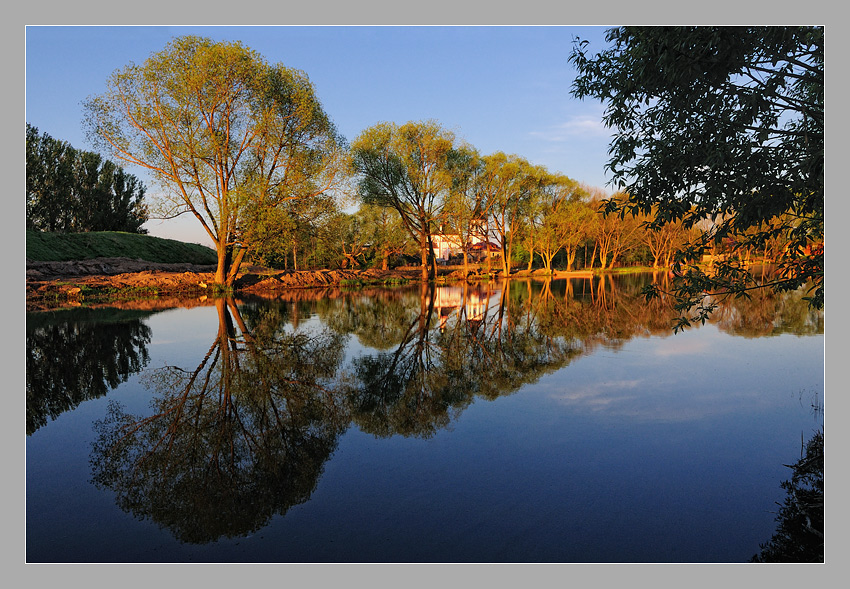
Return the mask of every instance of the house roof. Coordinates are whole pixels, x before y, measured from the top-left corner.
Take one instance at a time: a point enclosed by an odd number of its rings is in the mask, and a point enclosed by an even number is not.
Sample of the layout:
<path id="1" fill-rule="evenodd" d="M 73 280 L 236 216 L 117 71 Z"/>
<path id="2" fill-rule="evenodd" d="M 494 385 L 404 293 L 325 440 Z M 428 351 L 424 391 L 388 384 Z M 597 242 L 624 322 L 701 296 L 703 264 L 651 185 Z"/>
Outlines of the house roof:
<path id="1" fill-rule="evenodd" d="M 493 251 L 497 252 L 501 250 L 500 246 L 494 243 L 490 242 L 480 242 L 473 245 L 468 249 L 471 251 L 475 251 L 482 250 L 486 248 L 490 251 Z"/>

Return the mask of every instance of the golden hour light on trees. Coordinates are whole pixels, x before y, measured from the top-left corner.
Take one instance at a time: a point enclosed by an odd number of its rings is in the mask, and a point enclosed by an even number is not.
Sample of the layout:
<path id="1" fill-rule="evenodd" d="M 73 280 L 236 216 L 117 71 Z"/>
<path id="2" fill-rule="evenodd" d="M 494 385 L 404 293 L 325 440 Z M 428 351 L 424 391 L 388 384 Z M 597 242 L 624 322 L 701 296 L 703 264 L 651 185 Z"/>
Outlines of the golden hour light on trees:
<path id="1" fill-rule="evenodd" d="M 344 180 L 345 154 L 343 142 L 322 106 L 306 73 L 278 64 L 269 64 L 257 53 L 237 43 L 218 43 L 206 38 L 190 36 L 177 38 L 139 65 L 131 64 L 114 72 L 106 82 L 106 91 L 86 100 L 86 125 L 92 139 L 118 159 L 147 169 L 163 188 L 158 214 L 165 218 L 189 213 L 196 218 L 214 244 L 219 258 L 214 282 L 220 287 L 232 287 L 243 258 L 252 249 L 251 235 L 263 233 L 260 229 L 270 223 L 278 223 L 281 205 L 294 199 L 307 199 L 332 192 Z"/>

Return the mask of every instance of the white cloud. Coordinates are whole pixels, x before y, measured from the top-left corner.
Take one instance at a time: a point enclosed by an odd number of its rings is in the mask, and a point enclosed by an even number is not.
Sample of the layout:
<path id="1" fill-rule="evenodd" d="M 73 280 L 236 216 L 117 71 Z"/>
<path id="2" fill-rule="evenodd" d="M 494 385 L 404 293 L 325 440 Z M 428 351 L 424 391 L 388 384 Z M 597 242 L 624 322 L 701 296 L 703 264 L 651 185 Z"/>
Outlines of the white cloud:
<path id="1" fill-rule="evenodd" d="M 554 126 L 547 130 L 530 132 L 530 136 L 552 142 L 564 142 L 572 140 L 576 138 L 599 137 L 608 137 L 612 132 L 602 124 L 601 118 L 588 115 L 582 115 L 573 117 L 567 121 Z"/>
<path id="2" fill-rule="evenodd" d="M 633 394 L 629 394 L 625 392 L 637 389 L 641 384 L 641 380 L 614 380 L 598 382 L 591 386 L 578 387 L 551 393 L 550 397 L 563 404 L 597 410 L 605 409 L 611 406 L 629 402 L 634 398 Z"/>

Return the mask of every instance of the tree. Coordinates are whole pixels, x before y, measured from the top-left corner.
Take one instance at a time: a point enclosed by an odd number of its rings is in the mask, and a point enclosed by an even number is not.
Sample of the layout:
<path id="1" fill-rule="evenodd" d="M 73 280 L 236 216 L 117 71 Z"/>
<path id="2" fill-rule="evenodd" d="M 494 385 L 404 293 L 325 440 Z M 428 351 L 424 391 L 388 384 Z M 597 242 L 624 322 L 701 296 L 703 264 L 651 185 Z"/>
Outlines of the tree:
<path id="1" fill-rule="evenodd" d="M 376 258 L 380 260 L 380 266 L 383 271 L 389 269 L 390 257 L 398 256 L 405 252 L 410 244 L 410 240 L 399 215 L 395 209 L 373 205 L 362 204 L 354 215 L 359 219 L 367 240 Z"/>
<path id="2" fill-rule="evenodd" d="M 363 266 L 366 262 L 366 254 L 369 249 L 367 233 L 368 229 L 362 222 L 362 218 L 357 215 L 353 214 L 340 213 L 336 224 L 342 257 L 342 268 L 350 267 L 355 268 Z"/>
<path id="3" fill-rule="evenodd" d="M 282 205 L 286 212 L 294 221 L 294 230 L 292 244 L 293 269 L 297 270 L 301 267 L 323 265 L 327 266 L 330 262 L 338 260 L 340 254 L 338 224 L 340 210 L 336 199 L 328 195 L 319 195 L 308 199 L 294 199 Z"/>
<path id="4" fill-rule="evenodd" d="M 641 236 L 642 242 L 648 248 L 653 261 L 653 267 L 659 267 L 670 268 L 676 251 L 687 244 L 689 239 L 689 233 L 696 231 L 693 227 L 690 232 L 686 230 L 681 220 L 677 220 L 665 224 L 657 229 L 644 231 Z M 651 213 L 648 217 L 640 216 L 642 220 L 650 221 L 655 216 Z"/>
<path id="5" fill-rule="evenodd" d="M 289 211 L 282 207 L 278 207 L 265 212 L 260 218 L 247 220 L 245 237 L 252 245 L 252 250 L 246 259 L 252 262 L 274 268 L 282 268 L 287 266 L 288 260 L 288 252 L 296 250 L 297 228 L 297 223 Z"/>
<path id="6" fill-rule="evenodd" d="M 696 306 L 696 313 L 690 320 L 705 320 L 715 306 L 708 294 L 745 295 L 751 289 L 766 286 L 785 291 L 810 283 L 811 305 L 823 307 L 823 265 L 824 135 L 823 130 L 824 48 L 822 27 L 622 27 L 609 30 L 605 38 L 613 46 L 593 56 L 588 53 L 588 42 L 577 40 L 569 59 L 579 71 L 572 88 L 573 96 L 599 98 L 607 107 L 602 121 L 616 132 L 610 146 L 611 159 L 608 164 L 615 184 L 630 196 L 625 202 L 608 201 L 607 213 L 653 215 L 650 229 L 681 219 L 687 229 L 706 219 L 713 222 L 711 228 L 677 255 L 676 269 L 681 277 L 674 286 L 680 312 Z M 791 241 L 778 263 L 779 270 L 773 280 L 759 284 L 737 264 L 724 262 L 709 276 L 694 264 L 683 271 L 683 258 L 695 258 L 713 243 L 731 236 L 743 249 L 781 234 Z M 678 327 L 689 325 L 689 317 L 681 317 Z"/>
<path id="7" fill-rule="evenodd" d="M 552 272 L 552 261 L 557 253 L 563 249 L 565 252 L 568 271 L 572 269 L 578 247 L 588 234 L 590 218 L 594 211 L 582 200 L 586 195 L 584 187 L 577 182 L 563 175 L 553 174 L 542 192 L 542 218 L 536 231 L 536 243 L 547 271 Z"/>
<path id="8" fill-rule="evenodd" d="M 614 267 L 617 260 L 624 252 L 632 248 L 640 239 L 642 225 L 636 217 L 620 217 L 612 215 L 606 215 L 594 225 L 596 243 L 598 247 L 600 260 L 602 269 Z M 620 202 L 626 199 L 627 195 L 619 194 L 614 194 L 608 202 Z"/>
<path id="9" fill-rule="evenodd" d="M 36 127 L 26 124 L 26 194 L 27 228 L 53 232 L 118 231 L 134 233 L 146 233 L 142 226 L 148 219 L 147 207 L 144 203 L 145 187 L 140 180 L 112 162 L 95 153 L 76 149 L 66 142 L 55 139 L 46 133 L 40 133 Z"/>
<path id="10" fill-rule="evenodd" d="M 332 191 L 341 179 L 344 168 L 342 140 L 319 101 L 306 74 L 279 64 L 269 65 L 260 55 L 238 43 L 216 43 L 209 39 L 188 36 L 174 39 L 165 49 L 150 56 L 141 66 L 132 64 L 114 72 L 107 81 L 107 91 L 86 101 L 87 125 L 91 136 L 118 158 L 150 170 L 166 191 L 161 203 L 163 217 L 192 213 L 215 245 L 219 259 L 214 281 L 220 286 L 232 286 L 242 260 L 252 246 L 248 238 L 246 220 L 257 223 L 290 200 L 314 197 Z"/>
<path id="11" fill-rule="evenodd" d="M 363 203 L 391 207 L 398 212 L 407 231 L 420 246 L 422 280 L 434 279 L 436 272 L 436 263 L 433 251 L 432 231 L 440 213 L 443 202 L 452 186 L 451 161 L 457 156 L 454 133 L 444 129 L 435 121 L 409 122 L 400 126 L 393 123 L 379 123 L 363 131 L 351 144 L 351 169 L 358 177 L 358 192 Z"/>
<path id="12" fill-rule="evenodd" d="M 487 228 L 488 204 L 483 189 L 485 168 L 484 161 L 476 150 L 470 146 L 459 150 L 452 163 L 453 183 L 451 192 L 443 208 L 444 222 L 450 225 L 459 238 L 462 250 L 464 277 L 469 275 L 469 249 L 475 239 L 489 245 L 490 236 Z M 489 249 L 487 255 L 489 261 Z"/>
<path id="13" fill-rule="evenodd" d="M 494 229 L 498 233 L 502 249 L 503 271 L 506 277 L 510 273 L 513 243 L 526 214 L 526 210 L 534 193 L 542 188 L 546 175 L 545 169 L 539 166 L 534 166 L 522 157 L 499 152 L 483 157 L 484 169 L 479 177 L 480 187 L 484 205 L 494 223 Z"/>

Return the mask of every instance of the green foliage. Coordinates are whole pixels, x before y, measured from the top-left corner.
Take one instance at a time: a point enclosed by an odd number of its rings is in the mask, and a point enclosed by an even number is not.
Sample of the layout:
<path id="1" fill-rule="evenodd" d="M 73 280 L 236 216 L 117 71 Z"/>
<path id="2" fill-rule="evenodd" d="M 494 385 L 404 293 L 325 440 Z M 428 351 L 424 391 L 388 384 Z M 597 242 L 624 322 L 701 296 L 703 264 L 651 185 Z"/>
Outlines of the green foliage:
<path id="1" fill-rule="evenodd" d="M 141 226 L 148 220 L 148 211 L 144 203 L 145 187 L 136 177 L 95 153 L 76 149 L 66 142 L 55 139 L 45 133 L 39 134 L 37 127 L 27 124 L 26 135 L 26 194 L 27 228 L 45 231 L 74 232 L 97 231 L 120 231 L 147 234 Z"/>
<path id="2" fill-rule="evenodd" d="M 700 238 L 680 248 L 676 269 L 683 276 L 676 289 L 683 313 L 696 305 L 696 313 L 690 320 L 702 321 L 712 306 L 702 304 L 706 293 L 726 292 L 733 296 L 757 287 L 747 273 L 719 266 L 710 275 L 694 265 L 684 272 L 682 263 L 699 257 L 725 240 L 738 252 L 760 247 L 781 234 L 791 243 L 779 258 L 779 278 L 766 285 L 778 290 L 792 290 L 811 282 L 813 306 L 823 306 L 823 249 L 816 246 L 823 242 L 824 165 L 823 121 L 824 53 L 822 27 L 622 27 L 608 30 L 609 48 L 592 56 L 585 41 L 577 41 L 570 59 L 579 72 L 571 92 L 578 98 L 593 97 L 605 102 L 604 124 L 615 131 L 608 165 L 616 184 L 628 197 L 606 203 L 607 214 L 651 215 L 648 227 L 655 229 L 680 220 L 686 229 L 708 222 Z M 684 315 L 680 326 L 690 322 Z"/>
<path id="3" fill-rule="evenodd" d="M 410 235 L 420 246 L 423 277 L 433 279 L 436 275 L 434 258 L 431 248 L 433 225 L 437 223 L 443 204 L 453 184 L 451 163 L 457 153 L 454 134 L 433 121 L 398 124 L 381 122 L 365 130 L 352 142 L 350 171 L 357 176 L 358 194 L 364 204 L 393 208 L 399 214 L 403 225 Z"/>
<path id="4" fill-rule="evenodd" d="M 553 262 L 557 254 L 562 250 L 565 254 L 565 270 L 572 270 L 578 247 L 591 233 L 595 211 L 587 201 L 588 193 L 584 187 L 568 177 L 558 174 L 552 174 L 544 183 L 531 207 L 532 213 L 523 233 L 524 242 L 530 245 L 542 257 L 545 269 L 551 271 Z"/>
<path id="5" fill-rule="evenodd" d="M 163 216 L 191 213 L 201 224 L 216 247 L 219 262 L 215 282 L 232 286 L 243 258 L 255 246 L 268 249 L 269 230 L 278 213 L 269 213 L 293 200 L 313 198 L 330 193 L 342 182 L 345 165 L 345 144 L 322 107 L 306 74 L 279 64 L 268 64 L 260 55 L 238 43 L 217 43 L 205 38 L 190 36 L 176 38 L 161 51 L 153 54 L 141 65 L 131 64 L 109 76 L 105 92 L 86 101 L 87 126 L 91 136 L 118 158 L 148 168 L 165 189 L 157 206 Z"/>
<path id="6" fill-rule="evenodd" d="M 189 263 L 207 265 L 216 264 L 216 256 L 214 251 L 205 246 L 144 235 L 116 232 L 94 232 L 70 234 L 52 233 L 26 230 L 26 256 L 28 260 L 39 261 L 61 261 L 82 260 L 103 257 L 123 257 L 159 263 Z"/>
<path id="7" fill-rule="evenodd" d="M 282 268 L 286 266 L 288 252 L 292 251 L 298 237 L 298 225 L 295 219 L 286 211 L 281 208 L 262 209 L 252 208 L 247 213 L 245 238 L 252 244 L 250 259 L 254 262 L 272 268 Z"/>
<path id="8" fill-rule="evenodd" d="M 362 204 L 356 213 L 363 236 L 363 240 L 366 245 L 373 260 L 373 266 L 389 270 L 392 260 L 405 253 L 413 253 L 415 245 L 404 227 L 400 216 L 394 208 L 366 204 Z"/>

